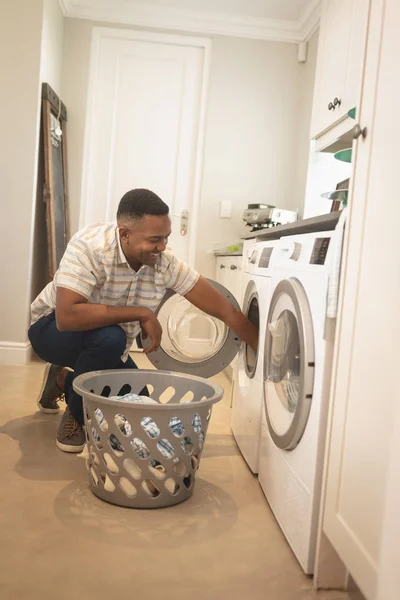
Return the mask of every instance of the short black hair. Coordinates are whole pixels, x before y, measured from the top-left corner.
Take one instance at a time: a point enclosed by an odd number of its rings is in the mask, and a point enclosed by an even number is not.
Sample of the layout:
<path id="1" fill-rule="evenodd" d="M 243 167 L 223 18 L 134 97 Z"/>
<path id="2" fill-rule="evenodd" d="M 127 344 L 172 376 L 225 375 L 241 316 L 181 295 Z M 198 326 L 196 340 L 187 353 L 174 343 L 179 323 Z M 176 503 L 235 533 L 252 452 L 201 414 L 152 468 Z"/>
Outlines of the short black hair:
<path id="1" fill-rule="evenodd" d="M 169 206 L 164 202 L 152 191 L 145 189 L 133 189 L 124 194 L 119 204 L 117 212 L 117 219 L 125 217 L 133 219 L 141 219 L 148 215 L 157 216 L 169 215 Z"/>

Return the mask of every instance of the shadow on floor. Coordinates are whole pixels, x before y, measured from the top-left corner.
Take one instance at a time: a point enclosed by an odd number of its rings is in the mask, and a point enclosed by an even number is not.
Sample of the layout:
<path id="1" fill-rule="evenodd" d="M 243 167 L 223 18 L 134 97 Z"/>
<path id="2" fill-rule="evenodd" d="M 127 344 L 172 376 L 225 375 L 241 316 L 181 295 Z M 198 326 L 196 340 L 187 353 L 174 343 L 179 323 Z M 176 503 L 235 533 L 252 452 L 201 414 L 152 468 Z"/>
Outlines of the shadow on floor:
<path id="1" fill-rule="evenodd" d="M 65 528 L 76 531 L 77 535 L 114 546 L 125 546 L 156 550 L 195 545 L 220 536 L 233 527 L 237 520 L 237 506 L 232 497 L 214 484 L 198 479 L 196 484 L 192 498 L 176 506 L 158 510 L 138 510 L 120 507 L 105 503 L 92 494 L 87 483 L 73 482 L 63 489 L 54 501 L 54 513 Z"/>
<path id="2" fill-rule="evenodd" d="M 60 452 L 57 448 L 55 443 L 57 429 L 62 415 L 46 415 L 38 413 L 11 420 L 0 427 L 0 437 L 7 436 L 18 442 L 21 455 L 13 468 L 21 477 L 32 480 L 44 481 L 87 480 L 87 475 L 83 459 L 77 459 L 76 455 L 70 455 Z M 13 450 L 13 458 L 16 452 Z"/>
<path id="3" fill-rule="evenodd" d="M 205 458 L 221 457 L 226 456 L 226 457 L 233 456 L 239 456 L 240 452 L 232 435 L 228 434 L 219 434 L 207 433 L 206 440 L 202 457 Z"/>

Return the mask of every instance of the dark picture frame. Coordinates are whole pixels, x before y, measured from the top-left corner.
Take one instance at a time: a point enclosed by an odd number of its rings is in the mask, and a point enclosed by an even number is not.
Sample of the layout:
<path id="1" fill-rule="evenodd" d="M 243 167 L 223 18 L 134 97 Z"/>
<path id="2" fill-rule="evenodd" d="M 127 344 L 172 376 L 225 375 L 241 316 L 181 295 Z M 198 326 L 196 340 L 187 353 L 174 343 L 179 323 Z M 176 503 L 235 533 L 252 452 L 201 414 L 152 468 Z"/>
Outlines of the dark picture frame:
<path id="1" fill-rule="evenodd" d="M 44 157 L 44 200 L 46 204 L 46 220 L 48 247 L 48 272 L 49 280 L 53 279 L 65 250 L 70 237 L 69 222 L 67 165 L 67 111 L 65 106 L 49 84 L 43 82 L 42 89 L 42 126 Z"/>

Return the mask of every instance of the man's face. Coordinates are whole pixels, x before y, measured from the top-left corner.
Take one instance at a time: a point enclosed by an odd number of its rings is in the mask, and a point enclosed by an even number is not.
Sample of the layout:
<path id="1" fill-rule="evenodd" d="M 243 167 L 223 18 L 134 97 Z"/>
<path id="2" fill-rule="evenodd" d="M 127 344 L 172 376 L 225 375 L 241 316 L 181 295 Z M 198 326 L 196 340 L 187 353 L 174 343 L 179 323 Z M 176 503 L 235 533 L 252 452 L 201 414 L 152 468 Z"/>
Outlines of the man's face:
<path id="1" fill-rule="evenodd" d="M 138 263 L 150 266 L 155 265 L 161 253 L 165 251 L 169 237 L 171 233 L 171 222 L 168 215 L 160 216 L 154 216 L 148 215 L 139 220 L 124 220 L 118 223 L 122 248 L 129 263 Z"/>

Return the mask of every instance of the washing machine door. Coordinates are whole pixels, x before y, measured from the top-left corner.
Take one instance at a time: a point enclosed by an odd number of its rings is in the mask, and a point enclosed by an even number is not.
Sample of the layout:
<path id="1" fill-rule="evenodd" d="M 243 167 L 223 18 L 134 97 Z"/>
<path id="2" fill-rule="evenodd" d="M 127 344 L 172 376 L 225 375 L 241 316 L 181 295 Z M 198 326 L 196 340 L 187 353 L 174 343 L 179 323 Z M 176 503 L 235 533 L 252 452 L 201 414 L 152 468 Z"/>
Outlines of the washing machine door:
<path id="1" fill-rule="evenodd" d="M 148 358 L 157 369 L 186 373 L 206 378 L 214 376 L 228 366 L 235 357 L 241 345 L 241 341 L 234 332 L 227 327 L 222 321 L 208 315 L 194 306 L 183 297 L 170 290 L 165 295 L 160 305 L 155 313 L 163 329 L 162 343 L 157 351 L 148 354 Z M 237 301 L 227 289 L 213 280 L 208 280 L 214 287 L 224 295 L 235 308 L 240 309 Z M 149 347 L 151 343 L 148 339 L 144 340 L 140 337 L 139 344 L 144 348 Z"/>
<path id="2" fill-rule="evenodd" d="M 264 396 L 266 416 L 270 435 L 277 447 L 290 451 L 297 446 L 305 430 L 311 406 L 314 380 L 314 337 L 311 313 L 306 293 L 300 282 L 294 278 L 281 281 L 277 286 L 272 297 L 266 327 L 264 355 Z"/>
<path id="3" fill-rule="evenodd" d="M 247 287 L 244 298 L 243 307 L 243 312 L 251 323 L 259 330 L 260 322 L 260 316 L 259 295 L 254 282 L 250 282 Z M 253 379 L 255 375 L 258 359 L 258 348 L 256 353 L 248 344 L 244 343 L 242 347 L 243 357 L 243 364 L 245 373 L 247 378 Z"/>

